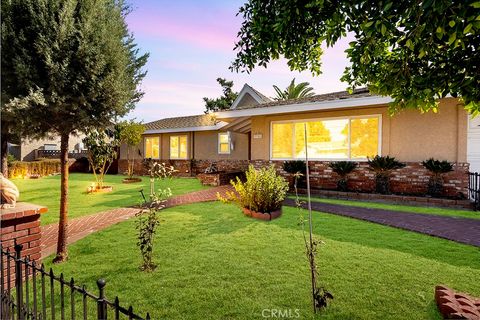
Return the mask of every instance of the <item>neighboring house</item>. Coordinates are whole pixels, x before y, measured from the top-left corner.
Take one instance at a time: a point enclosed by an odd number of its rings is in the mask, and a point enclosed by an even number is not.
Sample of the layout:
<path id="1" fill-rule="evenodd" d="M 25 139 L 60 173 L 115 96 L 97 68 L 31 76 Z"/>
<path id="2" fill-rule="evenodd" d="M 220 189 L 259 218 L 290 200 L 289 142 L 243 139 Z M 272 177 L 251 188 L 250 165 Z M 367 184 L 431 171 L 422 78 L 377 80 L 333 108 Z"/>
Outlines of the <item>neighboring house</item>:
<path id="1" fill-rule="evenodd" d="M 407 163 L 406 167 L 395 172 L 392 178 L 392 188 L 395 192 L 413 194 L 425 192 L 428 173 L 421 165 L 421 161 L 432 158 L 454 162 L 454 172 L 447 174 L 445 184 L 448 195 L 455 196 L 465 192 L 468 181 L 469 162 L 472 170 L 480 171 L 480 118 L 470 120 L 462 105 L 454 98 L 441 99 L 438 113 L 429 112 L 422 114 L 416 110 L 405 110 L 392 117 L 388 113 L 388 104 L 393 99 L 372 95 L 365 89 L 358 89 L 352 94 L 342 91 L 302 99 L 282 101 L 272 101 L 246 84 L 229 110 L 218 112 L 214 114 L 164 119 L 146 124 L 146 129 L 138 158 L 153 158 L 169 162 L 179 168 L 181 174 L 194 174 L 202 171 L 214 160 L 220 170 L 244 169 L 249 163 L 259 166 L 274 164 L 280 169 L 285 160 L 305 159 L 304 143 L 305 139 L 304 127 L 307 126 L 308 155 L 311 162 L 311 182 L 314 187 L 330 189 L 335 188 L 335 177 L 328 165 L 332 161 L 345 160 L 359 162 L 359 167 L 352 175 L 350 181 L 352 190 L 367 191 L 373 189 L 373 173 L 367 169 L 366 158 L 376 155 L 389 155 Z M 121 159 L 125 156 L 122 150 Z"/>
<path id="2" fill-rule="evenodd" d="M 21 145 L 9 145 L 9 150 L 8 152 L 15 156 L 16 159 L 23 161 L 33 161 L 39 158 L 60 158 L 60 137 L 56 138 L 34 139 L 22 139 Z M 85 149 L 81 140 L 86 136 L 82 135 L 71 135 L 69 139 L 69 158 L 76 158 L 85 156 Z"/>

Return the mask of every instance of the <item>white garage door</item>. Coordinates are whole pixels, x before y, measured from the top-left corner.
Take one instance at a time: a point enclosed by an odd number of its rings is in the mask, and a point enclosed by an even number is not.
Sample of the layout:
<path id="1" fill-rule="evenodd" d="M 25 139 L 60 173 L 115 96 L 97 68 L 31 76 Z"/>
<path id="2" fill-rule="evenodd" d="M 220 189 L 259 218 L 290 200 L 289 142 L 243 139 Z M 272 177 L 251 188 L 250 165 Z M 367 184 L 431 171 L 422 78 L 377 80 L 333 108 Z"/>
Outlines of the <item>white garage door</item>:
<path id="1" fill-rule="evenodd" d="M 467 141 L 467 160 L 470 164 L 470 172 L 480 172 L 480 115 L 473 119 L 473 120 L 469 118 L 468 134 Z"/>

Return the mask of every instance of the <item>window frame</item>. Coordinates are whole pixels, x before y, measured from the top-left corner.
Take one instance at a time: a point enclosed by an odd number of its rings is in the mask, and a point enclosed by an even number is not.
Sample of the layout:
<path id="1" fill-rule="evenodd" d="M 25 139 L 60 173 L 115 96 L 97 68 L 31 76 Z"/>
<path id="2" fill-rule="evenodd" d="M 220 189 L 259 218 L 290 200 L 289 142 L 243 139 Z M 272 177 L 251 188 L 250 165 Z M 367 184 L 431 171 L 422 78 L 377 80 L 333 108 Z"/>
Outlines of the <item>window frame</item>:
<path id="1" fill-rule="evenodd" d="M 225 132 L 218 132 L 217 137 L 217 148 L 218 154 L 231 154 L 231 132 L 227 131 Z M 228 138 L 228 143 L 227 141 L 228 147 L 228 152 L 222 152 L 221 149 L 221 144 L 226 144 L 220 142 L 220 135 L 223 135 L 221 134 L 226 134 Z"/>
<path id="2" fill-rule="evenodd" d="M 351 119 L 361 119 L 378 118 L 378 147 L 377 154 L 381 156 L 382 144 L 382 126 L 383 122 L 382 118 L 382 114 L 365 114 L 367 115 L 343 116 L 336 117 L 314 118 L 307 118 L 291 120 L 280 120 L 270 121 L 269 144 L 269 160 L 274 161 L 278 161 L 301 160 L 306 158 L 298 158 L 294 157 L 290 158 L 273 158 L 273 125 L 277 123 L 294 123 L 309 122 L 333 120 L 348 120 L 348 135 L 347 139 L 348 147 L 348 158 L 309 158 L 309 160 L 316 161 L 352 161 L 356 162 L 361 161 L 366 161 L 368 158 L 351 158 Z M 295 125 L 292 137 L 292 153 L 295 154 L 294 147 L 295 149 Z"/>
<path id="3" fill-rule="evenodd" d="M 160 136 L 147 136 L 145 137 L 144 138 L 144 159 L 149 159 L 149 157 L 147 157 L 147 139 L 157 139 L 158 141 L 158 158 L 150 157 L 152 159 L 161 159 L 161 140 Z"/>
<path id="4" fill-rule="evenodd" d="M 182 134 L 178 135 L 170 135 L 169 138 L 169 149 L 168 147 L 169 155 L 169 159 L 176 160 L 187 160 L 189 155 L 189 141 L 188 134 Z M 178 157 L 172 157 L 171 152 L 171 140 L 173 137 L 177 137 L 178 139 Z M 185 137 L 186 139 L 186 155 L 183 159 L 183 157 L 180 157 L 180 150 L 181 146 L 180 141 L 180 137 Z"/>

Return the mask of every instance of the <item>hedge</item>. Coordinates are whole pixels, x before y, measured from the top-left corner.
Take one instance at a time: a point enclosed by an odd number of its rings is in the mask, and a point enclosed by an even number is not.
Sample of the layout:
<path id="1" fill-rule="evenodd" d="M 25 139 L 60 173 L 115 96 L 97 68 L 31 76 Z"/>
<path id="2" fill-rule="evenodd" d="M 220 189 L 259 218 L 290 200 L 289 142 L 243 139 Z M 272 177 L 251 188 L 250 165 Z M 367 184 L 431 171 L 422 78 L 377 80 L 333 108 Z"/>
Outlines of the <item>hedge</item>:
<path id="1" fill-rule="evenodd" d="M 13 178 L 21 178 L 33 176 L 41 176 L 41 177 L 60 173 L 60 159 L 44 159 L 44 160 L 28 162 L 20 161 L 13 161 L 9 169 L 9 176 Z"/>

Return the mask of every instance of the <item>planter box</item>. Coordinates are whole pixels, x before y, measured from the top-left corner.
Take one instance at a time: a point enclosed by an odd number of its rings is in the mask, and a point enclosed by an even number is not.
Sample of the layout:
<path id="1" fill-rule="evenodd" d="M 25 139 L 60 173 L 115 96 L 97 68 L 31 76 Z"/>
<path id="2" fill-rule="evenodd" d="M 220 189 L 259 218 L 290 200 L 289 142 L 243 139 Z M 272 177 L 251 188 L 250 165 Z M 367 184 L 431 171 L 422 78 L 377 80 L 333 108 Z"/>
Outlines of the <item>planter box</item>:
<path id="1" fill-rule="evenodd" d="M 270 213 L 264 213 L 256 212 L 246 208 L 242 208 L 243 213 L 247 216 L 257 219 L 261 220 L 268 221 L 275 219 L 281 216 L 282 213 L 281 208 L 278 210 L 274 211 Z"/>
<path id="2" fill-rule="evenodd" d="M 217 186 L 226 185 L 230 184 L 231 179 L 232 180 L 236 180 L 236 176 L 242 179 L 245 177 L 245 173 L 240 171 L 234 172 L 228 172 L 218 171 L 220 172 L 210 173 L 202 173 L 197 175 L 197 176 L 200 180 L 202 184 L 202 185 Z"/>

